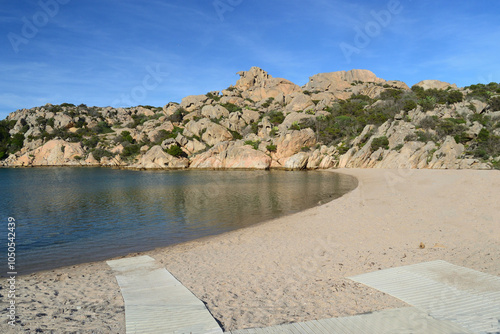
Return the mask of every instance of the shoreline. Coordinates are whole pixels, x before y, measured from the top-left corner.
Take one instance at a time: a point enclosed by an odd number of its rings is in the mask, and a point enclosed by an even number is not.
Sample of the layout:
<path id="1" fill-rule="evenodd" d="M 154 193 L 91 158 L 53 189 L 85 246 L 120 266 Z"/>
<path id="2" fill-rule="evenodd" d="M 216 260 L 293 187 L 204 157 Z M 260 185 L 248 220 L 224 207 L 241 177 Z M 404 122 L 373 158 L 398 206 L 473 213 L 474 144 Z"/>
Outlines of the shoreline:
<path id="1" fill-rule="evenodd" d="M 239 217 L 211 215 L 209 229 L 200 224 L 199 232 L 186 233 L 181 236 L 169 238 L 169 236 L 159 238 L 150 232 L 143 238 L 143 242 L 137 242 L 137 235 L 128 237 L 126 247 L 122 241 L 116 242 L 113 238 L 113 234 L 109 235 L 109 240 L 101 240 L 97 242 L 86 240 L 87 246 L 91 241 L 94 249 L 102 248 L 98 251 L 90 252 L 84 249 L 65 255 L 55 248 L 30 249 L 23 252 L 25 263 L 18 263 L 18 276 L 24 276 L 83 264 L 109 260 L 115 258 L 128 256 L 132 254 L 149 252 L 159 248 L 169 247 L 195 240 L 209 238 L 235 230 L 265 223 L 270 220 L 289 216 L 294 214 L 299 210 L 305 210 L 325 203 L 344 195 L 346 191 L 357 187 L 357 181 L 354 177 L 346 176 L 339 180 L 339 174 L 320 174 L 323 170 L 292 172 L 290 175 L 287 171 L 279 170 L 262 171 L 258 170 L 247 171 L 235 170 L 220 171 L 214 170 L 185 170 L 181 171 L 168 171 L 167 174 L 174 173 L 174 180 L 178 177 L 189 177 L 193 175 L 207 176 L 212 181 L 217 182 L 226 175 L 243 175 L 244 179 L 252 180 L 260 175 L 272 178 L 278 176 L 281 183 L 288 185 L 289 176 L 293 179 L 297 176 L 304 186 L 317 185 L 321 194 L 314 192 L 310 200 L 306 201 L 299 200 L 292 206 L 285 200 L 281 200 L 283 205 L 279 205 L 279 210 L 266 212 L 266 199 L 256 207 L 263 209 L 258 211 L 252 211 L 253 216 L 243 215 Z M 202 189 L 201 193 L 209 204 L 217 199 Z M 193 222 L 202 221 L 209 218 L 206 213 L 201 213 Z M 294 201 L 300 198 L 296 191 L 291 193 L 289 189 L 290 195 L 284 198 L 294 198 Z M 197 211 L 202 212 L 199 205 L 193 204 L 188 211 Z M 151 171 L 144 174 L 159 175 L 166 172 Z M 40 251 L 48 256 L 41 258 L 37 255 Z M 267 194 L 255 192 L 260 197 L 265 198 Z M 65 249 L 80 249 L 76 246 L 69 246 Z M 52 167 L 47 169 L 39 167 L 49 173 Z M 227 205 L 227 201 L 222 201 L 219 205 Z M 0 277 L 6 277 L 5 273 L 0 273 Z M 224 225 L 222 221 L 232 222 Z M 246 205 L 246 201 L 242 201 L 241 205 Z M 124 175 L 135 175 L 124 172 Z M 231 200 L 227 196 L 223 196 L 227 200 Z M 74 167 L 83 171 L 88 170 Z"/>
<path id="2" fill-rule="evenodd" d="M 391 297 L 351 281 L 345 277 L 381 269 L 439 259 L 495 275 L 500 275 L 500 225 L 500 172 L 465 170 L 407 170 L 342 169 L 331 171 L 351 175 L 358 179 L 358 188 L 328 203 L 293 214 L 222 234 L 140 253 L 152 256 L 201 299 L 226 330 L 268 326 L 283 323 L 350 315 L 406 305 Z M 18 277 L 20 310 L 19 315 L 23 329 L 57 330 L 74 328 L 84 332 L 122 332 L 124 325 L 123 299 L 113 274 L 104 262 L 95 262 Z M 421 242 L 425 244 L 424 250 L 419 247 Z M 2 321 L 0 329 L 7 329 Z"/>

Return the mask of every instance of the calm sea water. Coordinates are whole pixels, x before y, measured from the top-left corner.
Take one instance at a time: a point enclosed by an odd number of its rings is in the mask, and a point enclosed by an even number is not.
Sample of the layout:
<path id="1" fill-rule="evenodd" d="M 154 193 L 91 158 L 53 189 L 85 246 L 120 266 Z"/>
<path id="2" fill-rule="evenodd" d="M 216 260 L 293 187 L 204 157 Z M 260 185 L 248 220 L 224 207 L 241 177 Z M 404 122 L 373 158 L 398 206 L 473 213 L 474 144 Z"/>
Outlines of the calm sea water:
<path id="1" fill-rule="evenodd" d="M 16 219 L 16 260 L 18 273 L 27 273 L 85 262 L 95 261 L 139 251 L 143 251 L 225 232 L 305 209 L 336 198 L 353 189 L 357 184 L 354 178 L 339 174 L 319 172 L 253 171 L 130 171 L 100 168 L 35 168 L 31 169 L 0 169 L 1 198 L 0 203 L 0 218 L 2 222 L 1 242 L 3 254 L 7 255 L 7 225 L 9 216 Z M 2 256 L 5 264 L 0 264 L 0 274 L 5 275 L 8 270 L 6 256 Z"/>

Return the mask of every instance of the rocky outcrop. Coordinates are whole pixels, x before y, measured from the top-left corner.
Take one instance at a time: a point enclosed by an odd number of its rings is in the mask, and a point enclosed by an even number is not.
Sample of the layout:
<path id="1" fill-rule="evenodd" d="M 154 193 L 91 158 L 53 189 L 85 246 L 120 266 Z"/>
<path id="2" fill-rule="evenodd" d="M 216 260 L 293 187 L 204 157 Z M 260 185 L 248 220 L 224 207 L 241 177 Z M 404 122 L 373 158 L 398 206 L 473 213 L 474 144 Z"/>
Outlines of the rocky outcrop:
<path id="1" fill-rule="evenodd" d="M 394 139 L 390 132 L 396 128 L 393 124 L 386 131 L 381 127 L 364 145 L 354 146 L 346 153 L 340 156 L 336 167 L 343 168 L 385 168 L 389 169 L 406 168 L 452 169 L 490 169 L 491 167 L 486 163 L 481 162 L 477 159 L 465 158 L 464 155 L 465 147 L 461 144 L 457 144 L 453 137 L 448 136 L 440 148 L 433 141 L 425 142 L 410 141 L 403 144 L 397 144 L 402 136 L 396 131 Z M 382 135 L 389 135 L 388 140 L 396 145 L 388 149 L 378 148 L 376 151 L 371 148 L 372 141 Z M 359 137 L 355 140 L 359 143 L 361 141 Z M 396 149 L 397 145 L 401 145 L 400 149 Z M 403 125 L 403 130 L 406 126 L 407 125 Z"/>
<path id="2" fill-rule="evenodd" d="M 298 170 L 305 169 L 307 165 L 307 163 L 309 159 L 309 154 L 308 154 L 304 152 L 300 152 L 292 156 L 286 160 L 285 165 L 284 164 L 285 169 L 291 169 Z"/>
<path id="3" fill-rule="evenodd" d="M 177 158 L 167 153 L 159 146 L 155 146 L 150 149 L 142 156 L 137 164 L 132 165 L 133 168 L 146 169 L 162 169 L 166 168 L 177 169 L 183 169 L 188 167 L 189 163 L 188 159 L 182 158 Z"/>
<path id="4" fill-rule="evenodd" d="M 288 159 L 297 153 L 303 148 L 307 147 L 307 148 L 311 147 L 316 144 L 316 137 L 314 132 L 310 128 L 299 130 L 294 130 L 287 133 L 276 141 L 277 145 L 277 150 L 273 157 L 273 163 L 272 167 L 284 167 Z"/>
<path id="5" fill-rule="evenodd" d="M 196 109 L 199 109 L 208 99 L 208 97 L 204 95 L 193 95 L 183 98 L 181 102 L 180 107 L 184 108 L 187 111 L 192 111 Z"/>
<path id="6" fill-rule="evenodd" d="M 248 145 L 246 145 L 241 141 L 237 141 L 235 142 L 227 142 L 219 143 L 209 150 L 196 156 L 192 159 L 190 167 L 198 169 L 224 169 L 228 168 L 237 169 L 269 169 L 271 162 L 271 158 L 263 152 L 255 149 Z"/>
<path id="7" fill-rule="evenodd" d="M 202 108 L 201 113 L 202 116 L 207 117 L 213 119 L 219 119 L 225 117 L 229 117 L 229 111 L 225 108 L 219 105 L 211 106 L 213 105 L 207 105 Z"/>
<path id="8" fill-rule="evenodd" d="M 351 87 L 351 83 L 360 82 L 364 82 L 383 83 L 386 81 L 380 78 L 379 78 L 372 72 L 368 70 L 352 70 L 348 71 L 342 71 L 327 73 L 323 73 L 312 76 L 309 81 L 303 88 L 309 91 L 341 91 Z"/>
<path id="9" fill-rule="evenodd" d="M 288 80 L 280 78 L 274 78 L 263 70 L 257 67 L 253 67 L 248 71 L 242 71 L 237 73 L 241 76 L 234 87 L 242 91 L 242 97 L 255 101 L 259 101 L 274 98 L 283 97 L 292 93 L 301 91 L 301 88 Z"/>
<path id="10" fill-rule="evenodd" d="M 186 124 L 185 129 L 185 136 L 196 136 L 200 137 L 206 143 L 211 146 L 221 142 L 230 140 L 233 138 L 232 134 L 228 130 L 228 129 L 218 124 L 212 122 L 208 119 L 205 118 L 198 121 L 191 121 Z"/>
<path id="11" fill-rule="evenodd" d="M 12 156 L 9 161 L 11 166 L 76 166 L 88 163 L 79 161 L 85 156 L 85 154 L 80 143 L 69 143 L 62 140 L 51 140 L 40 147 L 31 151 L 27 152 L 23 155 L 17 158 Z M 93 161 L 89 161 L 88 165 L 94 165 Z"/>
<path id="12" fill-rule="evenodd" d="M 457 85 L 444 82 L 437 80 L 423 80 L 416 84 L 415 86 L 421 87 L 424 89 L 433 89 L 444 90 L 450 88 L 457 88 Z"/>
<path id="13" fill-rule="evenodd" d="M 402 81 L 385 81 L 366 69 L 315 74 L 303 88 L 285 79 L 275 78 L 260 68 L 253 67 L 248 71 L 239 72 L 240 77 L 234 86 L 202 95 L 187 96 L 179 103 L 171 102 L 160 108 L 141 106 L 126 108 L 76 106 L 71 104 L 51 105 L 19 110 L 11 114 L 0 125 L 2 132 L 10 135 L 7 143 L 0 143 L 0 166 L 94 165 L 145 168 L 266 168 L 309 169 L 340 167 L 379 168 L 466 168 L 487 169 L 500 164 L 500 104 L 495 100 L 500 86 L 485 85 L 479 89 L 491 89 L 485 94 L 476 87 L 460 88 L 448 83 L 434 80 L 425 80 L 415 85 L 423 89 L 412 90 Z M 428 99 L 423 99 L 421 94 L 431 94 Z"/>

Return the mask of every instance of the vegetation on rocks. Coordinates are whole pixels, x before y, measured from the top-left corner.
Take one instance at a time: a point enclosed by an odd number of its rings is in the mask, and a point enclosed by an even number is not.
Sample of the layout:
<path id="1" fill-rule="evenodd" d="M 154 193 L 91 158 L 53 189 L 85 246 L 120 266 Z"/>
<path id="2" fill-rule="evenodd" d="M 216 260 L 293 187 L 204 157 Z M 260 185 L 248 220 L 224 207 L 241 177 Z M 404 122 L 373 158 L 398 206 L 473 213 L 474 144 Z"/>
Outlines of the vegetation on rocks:
<path id="1" fill-rule="evenodd" d="M 126 108 L 103 108 L 65 103 L 15 111 L 0 123 L 0 163 L 5 166 L 29 166 L 41 161 L 50 164 L 107 165 L 130 166 L 140 168 L 155 166 L 162 168 L 185 166 L 204 157 L 200 166 L 251 166 L 284 167 L 288 159 L 297 154 L 296 160 L 309 168 L 350 167 L 398 167 L 410 162 L 410 168 L 498 168 L 500 159 L 500 84 L 496 83 L 472 85 L 464 88 L 433 80 L 427 80 L 410 87 L 400 81 L 388 81 L 378 78 L 372 72 L 361 70 L 317 74 L 302 88 L 285 79 L 273 78 L 261 69 L 253 68 L 249 71 L 239 73 L 241 77 L 236 84 L 221 92 L 210 92 L 204 95 L 188 96 L 179 103 L 170 102 L 163 107 L 141 106 Z M 256 152 L 243 163 L 233 162 L 220 162 L 220 159 L 239 159 L 238 150 L 249 144 Z M 50 161 L 38 159 L 38 155 L 56 146 L 54 141 L 58 143 L 59 153 L 50 154 Z M 71 144 L 72 150 L 65 149 Z"/>

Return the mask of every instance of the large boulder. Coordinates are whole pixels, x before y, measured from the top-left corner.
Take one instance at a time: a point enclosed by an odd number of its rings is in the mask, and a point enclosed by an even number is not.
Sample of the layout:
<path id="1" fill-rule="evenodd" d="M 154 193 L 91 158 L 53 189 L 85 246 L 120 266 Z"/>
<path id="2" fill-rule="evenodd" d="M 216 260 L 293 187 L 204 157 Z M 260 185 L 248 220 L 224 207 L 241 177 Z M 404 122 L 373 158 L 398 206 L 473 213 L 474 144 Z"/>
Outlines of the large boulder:
<path id="1" fill-rule="evenodd" d="M 283 166 L 288 158 L 301 151 L 301 147 L 310 147 L 316 144 L 316 139 L 315 132 L 310 128 L 299 130 L 295 130 L 288 133 L 276 140 L 277 150 L 275 156 L 276 167 Z"/>
<path id="2" fill-rule="evenodd" d="M 161 146 L 157 145 L 149 149 L 141 158 L 140 156 L 139 162 L 132 167 L 139 168 L 152 169 L 175 168 L 188 168 L 189 164 L 188 160 L 184 158 L 177 158 L 167 153 L 163 150 Z"/>
<path id="3" fill-rule="evenodd" d="M 312 92 L 317 91 L 341 91 L 351 87 L 351 83 L 358 82 L 365 82 L 382 83 L 387 82 L 383 79 L 379 78 L 372 72 L 368 70 L 363 70 L 356 69 L 348 71 L 341 71 L 326 73 L 322 73 L 312 76 L 309 81 L 304 87 L 304 89 Z"/>
<path id="4" fill-rule="evenodd" d="M 438 150 L 434 154 L 431 161 L 429 163 L 429 168 L 438 169 L 457 169 L 459 166 L 459 162 L 456 160 L 461 157 L 465 150 L 465 146 L 461 144 L 457 144 L 454 138 L 449 135 L 444 142 Z"/>
<path id="5" fill-rule="evenodd" d="M 148 124 L 150 121 L 149 121 L 144 124 L 144 128 L 142 130 L 147 136 L 150 141 L 155 143 L 160 135 L 160 130 L 164 130 L 168 132 L 172 131 L 174 129 L 174 125 L 169 121 L 167 121 L 156 127 L 156 123 Z M 148 125 L 146 126 L 147 123 Z"/>
<path id="6" fill-rule="evenodd" d="M 202 116 L 214 119 L 219 119 L 223 117 L 229 117 L 229 111 L 225 108 L 219 105 L 211 106 L 213 105 L 207 105 L 202 108 L 201 113 Z"/>
<path id="7" fill-rule="evenodd" d="M 193 111 L 200 108 L 207 102 L 209 98 L 205 95 L 192 95 L 186 97 L 182 99 L 180 106 L 180 107 L 184 108 L 187 112 Z"/>
<path id="8" fill-rule="evenodd" d="M 54 128 L 60 128 L 68 126 L 73 121 L 71 117 L 68 115 L 60 113 L 56 113 L 54 117 Z"/>
<path id="9" fill-rule="evenodd" d="M 280 96 L 284 96 L 296 92 L 300 92 L 301 88 L 288 80 L 280 78 L 274 78 L 263 70 L 257 67 L 253 67 L 248 71 L 244 71 L 238 72 L 240 78 L 236 83 L 235 87 L 243 92 L 242 94 L 243 98 L 247 98 L 255 101 L 259 101 L 267 99 L 271 97 L 276 98 Z"/>
<path id="10" fill-rule="evenodd" d="M 286 116 L 284 120 L 278 127 L 280 131 L 284 132 L 290 128 L 293 124 L 298 124 L 298 125 L 302 123 L 312 122 L 315 120 L 315 116 L 313 115 L 301 112 L 302 113 L 295 112 L 291 112 Z"/>
<path id="11" fill-rule="evenodd" d="M 40 147 L 32 151 L 28 152 L 19 158 L 18 161 L 11 164 L 14 166 L 64 166 L 80 165 L 82 163 L 78 160 L 85 156 L 85 153 L 80 143 L 69 143 L 60 139 L 49 141 Z"/>
<path id="12" fill-rule="evenodd" d="M 212 123 L 211 123 L 206 127 L 206 131 L 202 134 L 201 139 L 206 143 L 211 146 L 217 144 L 221 142 L 232 140 L 233 138 L 232 134 L 224 127 L 218 124 Z"/>
<path id="13" fill-rule="evenodd" d="M 457 88 L 457 85 L 444 82 L 437 80 L 424 80 L 414 85 L 420 87 L 421 87 L 426 90 L 429 89 L 433 89 L 444 90 L 450 88 Z"/>
<path id="14" fill-rule="evenodd" d="M 314 109 L 315 105 L 312 100 L 308 95 L 301 93 L 295 93 L 286 98 L 286 100 L 290 100 L 289 101 L 284 111 L 288 113 L 291 112 L 304 111 L 310 109 Z"/>
<path id="15" fill-rule="evenodd" d="M 271 162 L 271 158 L 263 152 L 255 149 L 248 145 L 244 145 L 243 141 L 238 141 L 234 142 L 224 142 L 216 145 L 206 152 L 197 155 L 192 158 L 190 168 L 219 169 L 223 169 L 227 168 L 234 169 L 269 169 Z"/>
<path id="16" fill-rule="evenodd" d="M 183 147 L 187 152 L 189 154 L 193 154 L 202 151 L 206 150 L 207 146 L 196 139 L 191 139 L 193 140 L 189 140 Z"/>
<path id="17" fill-rule="evenodd" d="M 309 154 L 305 152 L 300 152 L 296 154 L 287 159 L 284 165 L 285 169 L 291 169 L 298 170 L 305 169 L 307 165 L 309 157 Z"/>
<path id="18" fill-rule="evenodd" d="M 242 112 L 242 116 L 241 116 L 246 123 L 248 124 L 253 123 L 258 121 L 260 117 L 260 113 L 256 111 L 252 110 L 244 109 Z"/>
<path id="19" fill-rule="evenodd" d="M 211 122 L 209 119 L 205 118 L 197 121 L 192 120 L 188 122 L 185 126 L 184 135 L 189 137 L 194 136 L 202 137 L 200 138 L 209 145 L 214 145 L 220 142 L 230 140 L 233 138 L 232 134 L 225 127 L 218 124 Z"/>

